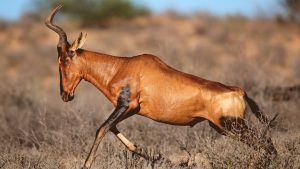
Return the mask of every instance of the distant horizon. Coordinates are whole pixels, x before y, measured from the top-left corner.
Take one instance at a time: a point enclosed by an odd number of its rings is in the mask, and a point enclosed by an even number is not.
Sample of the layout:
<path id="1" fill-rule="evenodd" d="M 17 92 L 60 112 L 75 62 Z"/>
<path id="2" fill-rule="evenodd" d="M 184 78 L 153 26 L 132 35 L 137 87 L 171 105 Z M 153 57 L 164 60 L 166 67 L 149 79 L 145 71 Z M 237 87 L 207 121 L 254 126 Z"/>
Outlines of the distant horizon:
<path id="1" fill-rule="evenodd" d="M 204 0 L 200 1 L 188 0 L 183 1 L 181 0 L 174 0 L 171 2 L 168 0 L 132 0 L 135 4 L 147 7 L 155 14 L 159 14 L 163 13 L 167 11 L 174 11 L 180 14 L 189 15 L 198 12 L 208 12 L 214 15 L 221 16 L 231 15 L 238 14 L 248 17 L 254 17 L 262 14 L 266 16 L 271 16 L 280 11 L 280 7 L 278 1 L 270 0 L 263 0 L 265 1 L 257 0 L 240 1 L 238 0 L 216 1 Z M 32 0 L 17 0 L 13 1 L 5 1 L 1 2 L 0 11 L 0 19 L 9 20 L 17 20 L 26 12 L 32 10 Z"/>

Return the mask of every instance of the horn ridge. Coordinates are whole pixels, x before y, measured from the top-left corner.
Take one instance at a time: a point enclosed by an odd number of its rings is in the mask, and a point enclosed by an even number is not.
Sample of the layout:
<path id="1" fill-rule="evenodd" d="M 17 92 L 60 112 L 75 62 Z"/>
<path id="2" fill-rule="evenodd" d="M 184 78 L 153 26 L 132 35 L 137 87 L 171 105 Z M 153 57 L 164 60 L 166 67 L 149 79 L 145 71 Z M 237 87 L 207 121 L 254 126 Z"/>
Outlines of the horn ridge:
<path id="1" fill-rule="evenodd" d="M 55 15 L 58 11 L 58 10 L 62 8 L 63 5 L 62 4 L 58 5 L 55 9 L 54 8 L 48 17 L 46 18 L 45 25 L 50 29 L 56 32 L 59 36 L 59 41 L 58 46 L 66 45 L 67 43 L 67 36 L 63 29 L 62 28 L 58 26 L 53 24 L 53 19 Z"/>

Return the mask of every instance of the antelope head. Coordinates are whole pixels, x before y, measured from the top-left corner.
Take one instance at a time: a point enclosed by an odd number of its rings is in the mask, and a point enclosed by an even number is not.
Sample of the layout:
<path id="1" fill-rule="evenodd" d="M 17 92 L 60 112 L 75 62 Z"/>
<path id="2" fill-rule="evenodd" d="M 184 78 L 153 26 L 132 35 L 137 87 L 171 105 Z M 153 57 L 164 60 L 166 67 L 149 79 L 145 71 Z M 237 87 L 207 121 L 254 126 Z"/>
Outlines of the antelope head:
<path id="1" fill-rule="evenodd" d="M 71 45 L 68 43 L 67 36 L 63 29 L 58 26 L 53 24 L 53 19 L 58 10 L 63 6 L 59 5 L 53 10 L 47 18 L 45 23 L 47 27 L 54 31 L 55 32 L 59 35 L 59 40 L 57 45 L 58 57 L 59 70 L 60 78 L 60 93 L 63 101 L 67 102 L 73 100 L 74 96 L 75 89 L 83 77 L 83 73 L 82 73 L 84 62 L 83 64 L 83 59 L 80 59 L 80 50 L 77 50 L 82 47 L 85 42 L 86 38 L 86 33 L 84 37 L 82 33 L 79 34 L 79 36 Z"/>

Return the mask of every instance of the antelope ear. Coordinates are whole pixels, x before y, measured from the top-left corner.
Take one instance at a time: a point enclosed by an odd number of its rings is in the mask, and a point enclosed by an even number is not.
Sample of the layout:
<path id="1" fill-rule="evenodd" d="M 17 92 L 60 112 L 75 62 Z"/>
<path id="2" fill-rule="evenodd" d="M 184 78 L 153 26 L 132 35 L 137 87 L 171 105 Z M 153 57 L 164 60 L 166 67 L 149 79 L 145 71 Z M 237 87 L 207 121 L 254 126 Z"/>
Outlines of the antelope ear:
<path id="1" fill-rule="evenodd" d="M 72 44 L 69 49 L 71 51 L 75 51 L 83 46 L 86 40 L 86 38 L 87 34 L 86 33 L 83 37 L 82 31 L 79 35 L 79 36 Z"/>

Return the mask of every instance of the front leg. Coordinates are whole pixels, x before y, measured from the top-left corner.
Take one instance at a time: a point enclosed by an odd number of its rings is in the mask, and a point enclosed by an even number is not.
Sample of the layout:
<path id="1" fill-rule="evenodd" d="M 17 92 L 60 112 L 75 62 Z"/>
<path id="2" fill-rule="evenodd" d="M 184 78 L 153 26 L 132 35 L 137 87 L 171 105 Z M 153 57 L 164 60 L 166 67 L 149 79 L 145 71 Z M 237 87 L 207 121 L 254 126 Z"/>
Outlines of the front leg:
<path id="1" fill-rule="evenodd" d="M 138 147 L 127 139 L 117 128 L 118 127 L 114 126 L 110 129 L 111 132 L 117 136 L 117 137 L 127 148 L 129 150 L 135 154 L 136 154 L 146 159 L 149 159 L 149 157 L 146 153 L 145 150 L 139 147 Z"/>
<path id="2" fill-rule="evenodd" d="M 94 143 L 88 156 L 86 160 L 83 168 L 85 169 L 89 169 L 95 159 L 96 152 L 100 142 L 105 135 L 110 129 L 111 127 L 116 125 L 121 117 L 123 115 L 126 113 L 129 107 L 129 102 L 130 94 L 129 87 L 124 87 L 126 88 L 123 88 L 119 95 L 117 105 L 115 109 L 111 115 L 109 117 L 101 126 L 98 130 L 95 138 Z"/>

